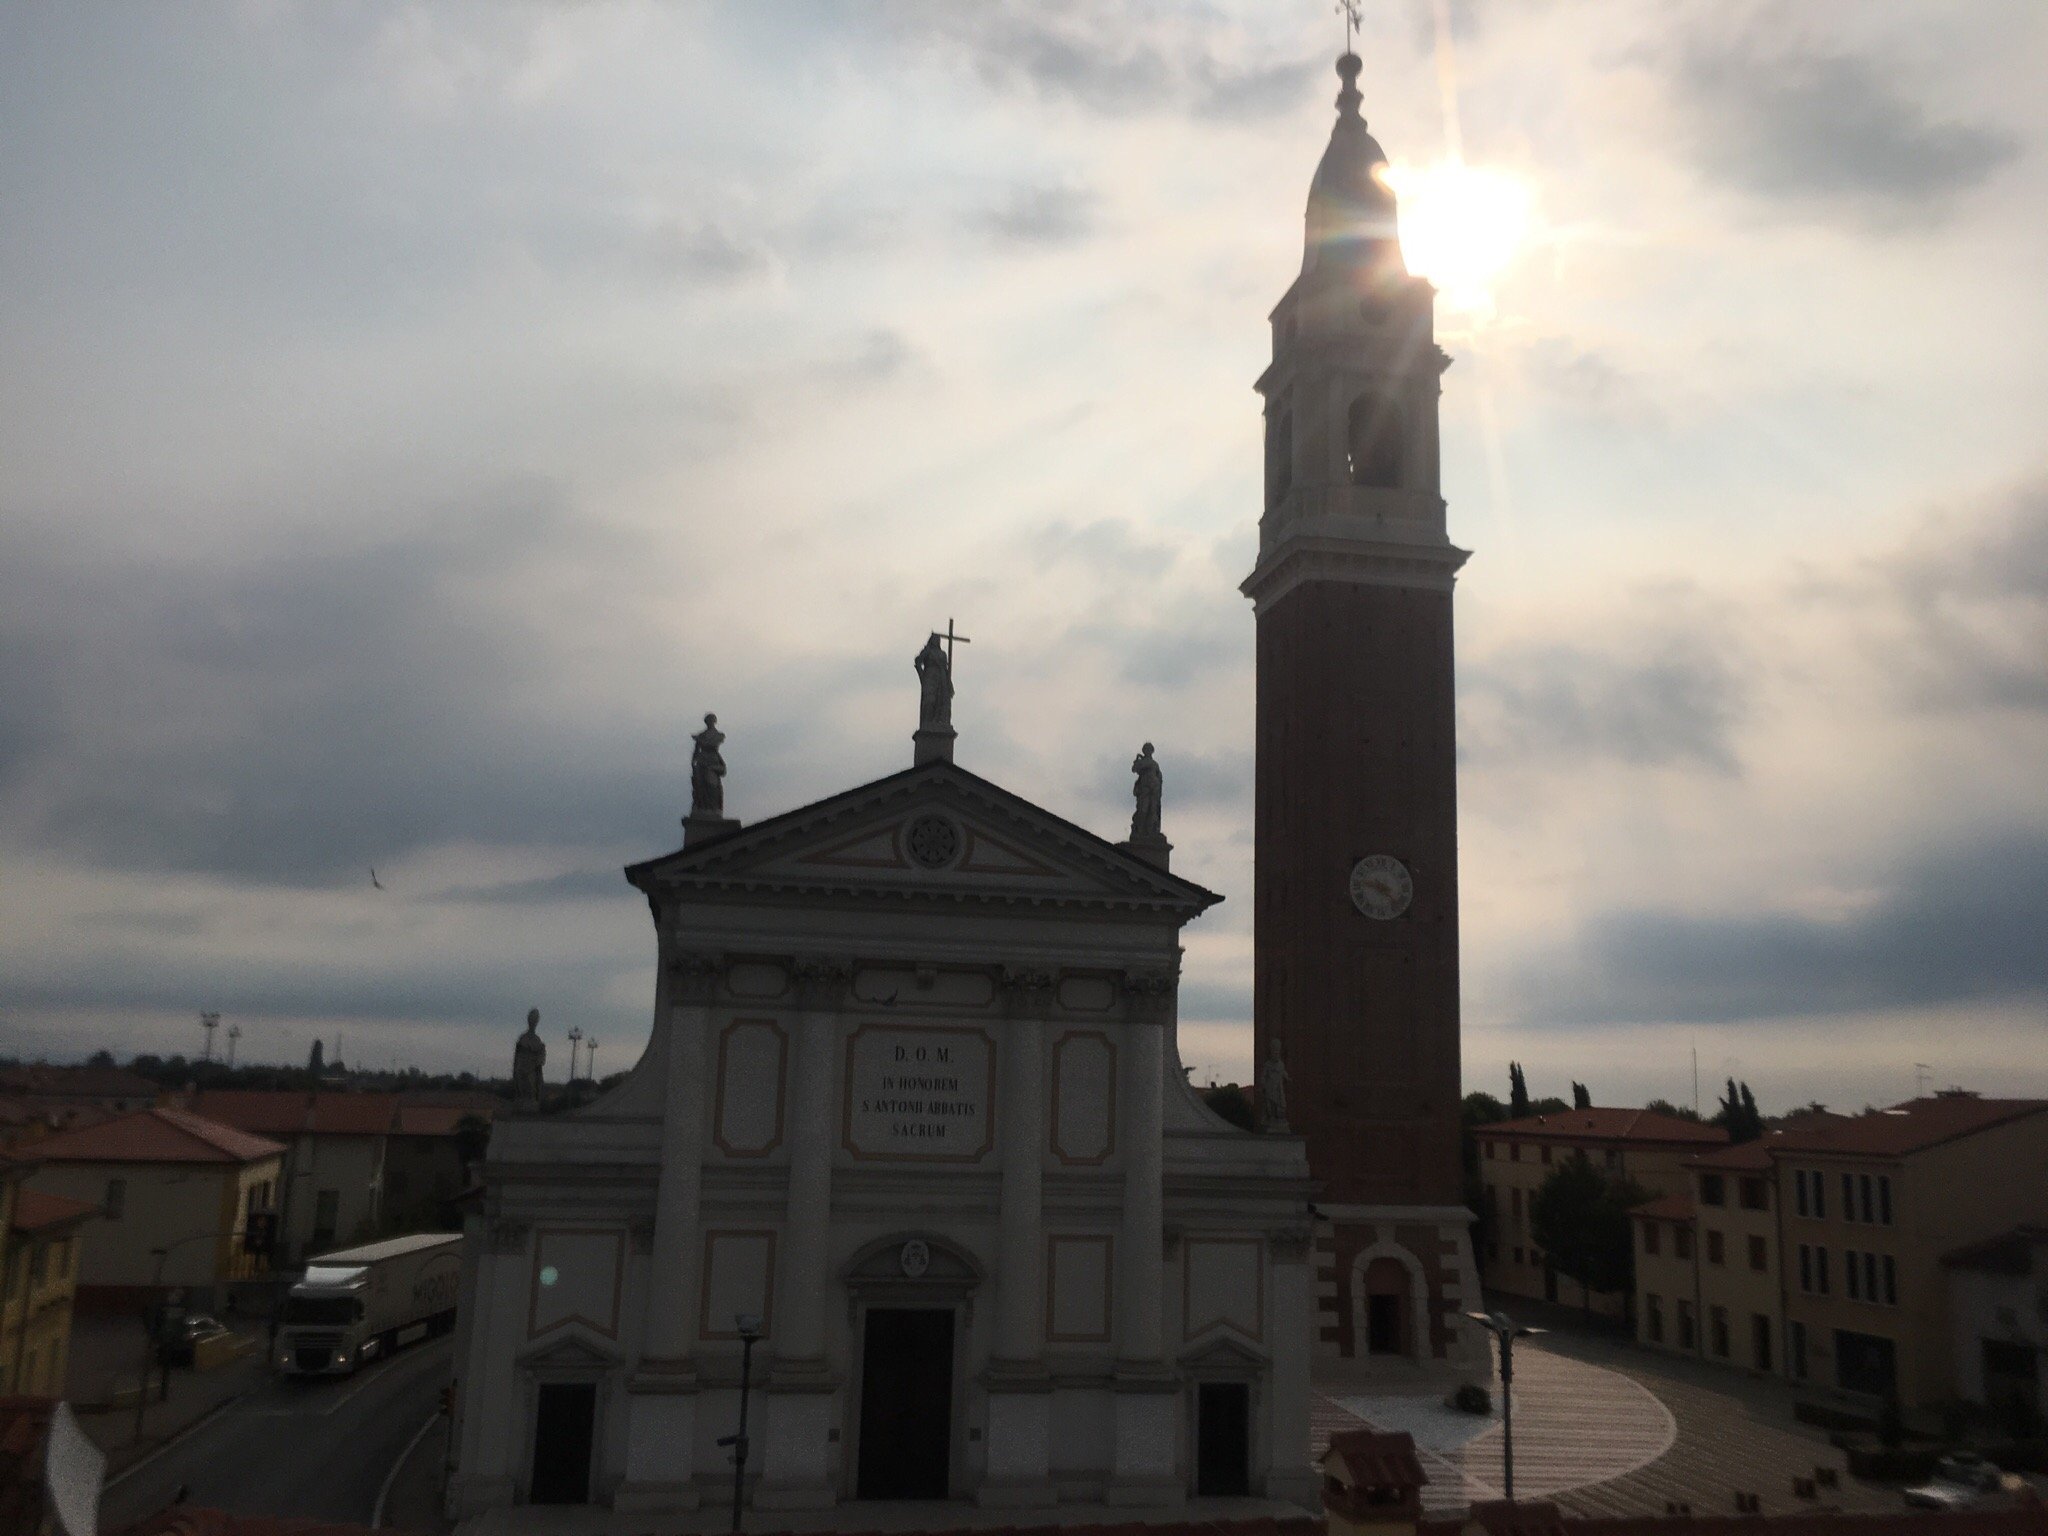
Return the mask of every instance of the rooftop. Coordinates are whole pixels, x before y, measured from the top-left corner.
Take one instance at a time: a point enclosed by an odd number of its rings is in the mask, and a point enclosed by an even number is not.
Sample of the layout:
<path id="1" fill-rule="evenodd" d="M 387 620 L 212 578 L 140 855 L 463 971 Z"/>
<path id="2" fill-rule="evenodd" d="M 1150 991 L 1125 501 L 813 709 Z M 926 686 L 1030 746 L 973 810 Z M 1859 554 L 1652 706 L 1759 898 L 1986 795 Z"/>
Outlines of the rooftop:
<path id="1" fill-rule="evenodd" d="M 278 1139 L 308 1134 L 372 1136 L 390 1134 L 434 1137 L 451 1135 L 463 1116 L 479 1112 L 474 1105 L 418 1101 L 402 1093 L 286 1090 L 203 1090 L 190 1094 L 187 1105 L 191 1112 L 253 1134 Z"/>
<path id="2" fill-rule="evenodd" d="M 1797 1117 L 1775 1131 L 1767 1132 L 1763 1144 L 1773 1152 L 1825 1153 L 1899 1157 L 2033 1115 L 2048 1114 L 2048 1099 L 1985 1099 L 1972 1094 L 1952 1093 L 1914 1099 L 1891 1107 L 1855 1116 L 1811 1115 Z"/>
<path id="3" fill-rule="evenodd" d="M 97 1213 L 98 1208 L 86 1202 L 31 1189 L 24 1188 L 17 1193 L 12 1222 L 13 1231 L 24 1233 L 44 1231 L 87 1218 Z"/>
<path id="4" fill-rule="evenodd" d="M 83 1162 L 104 1163 L 245 1163 L 282 1153 L 285 1148 L 273 1141 L 192 1113 L 158 1106 L 117 1116 L 97 1124 L 58 1132 L 34 1144 L 33 1157 L 45 1163 Z"/>
<path id="5" fill-rule="evenodd" d="M 1668 1193 L 1656 1197 L 1632 1208 L 1630 1214 L 1635 1217 L 1650 1219 L 1691 1220 L 1697 1212 L 1692 1196 L 1682 1193 Z"/>
<path id="6" fill-rule="evenodd" d="M 1504 1121 L 1476 1128 L 1479 1136 L 1498 1135 L 1570 1141 L 1605 1141 L 1656 1144 L 1718 1145 L 1726 1142 L 1727 1134 L 1724 1128 L 1644 1109 L 1591 1107 Z"/>

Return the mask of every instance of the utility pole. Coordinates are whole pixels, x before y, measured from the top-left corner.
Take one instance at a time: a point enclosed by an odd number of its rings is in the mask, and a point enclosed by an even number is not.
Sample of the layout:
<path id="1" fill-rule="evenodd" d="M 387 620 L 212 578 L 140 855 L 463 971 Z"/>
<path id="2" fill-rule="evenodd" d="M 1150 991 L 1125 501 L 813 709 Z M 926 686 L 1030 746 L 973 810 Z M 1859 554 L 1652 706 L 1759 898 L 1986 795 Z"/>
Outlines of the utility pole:
<path id="1" fill-rule="evenodd" d="M 572 1086 L 577 1077 L 577 1054 L 579 1042 L 584 1038 L 580 1026 L 572 1026 L 566 1035 L 571 1047 L 571 1055 L 569 1064 L 568 1079 Z"/>
<path id="2" fill-rule="evenodd" d="M 1916 1075 L 1916 1097 L 1925 1097 L 1931 1078 L 1931 1064 L 1920 1062 L 1914 1063 Z"/>
<path id="3" fill-rule="evenodd" d="M 231 1070 L 234 1064 L 236 1049 L 236 1043 L 241 1036 L 242 1032 L 238 1022 L 229 1026 L 227 1033 L 228 1044 L 227 1051 L 226 1064 Z"/>
<path id="4" fill-rule="evenodd" d="M 587 1039 L 585 1046 L 585 1064 L 586 1076 L 595 1083 L 596 1078 L 594 1062 L 599 1041 L 593 1036 Z"/>
<path id="5" fill-rule="evenodd" d="M 216 1010 L 200 1013 L 200 1022 L 205 1033 L 205 1041 L 203 1061 L 210 1063 L 212 1059 L 214 1033 L 219 1026 L 220 1015 Z"/>

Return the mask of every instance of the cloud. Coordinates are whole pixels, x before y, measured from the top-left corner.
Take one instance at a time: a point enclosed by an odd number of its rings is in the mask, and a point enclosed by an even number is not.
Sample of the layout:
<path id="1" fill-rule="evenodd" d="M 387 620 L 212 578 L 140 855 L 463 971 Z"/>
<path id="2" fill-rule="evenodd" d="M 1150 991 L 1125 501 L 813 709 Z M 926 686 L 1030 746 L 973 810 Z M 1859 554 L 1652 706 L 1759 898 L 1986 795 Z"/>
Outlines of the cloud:
<path id="1" fill-rule="evenodd" d="M 1017 188 L 1004 203 L 984 214 L 981 225 L 999 242 L 1019 246 L 1046 246 L 1070 243 L 1088 235 L 1095 228 L 1096 200 L 1091 191 L 1069 186 L 1029 186 Z"/>
<path id="2" fill-rule="evenodd" d="M 1245 58 L 1245 39 L 1192 24 L 1165 5 L 1106 8 L 1076 0 L 1008 0 L 1004 3 L 961 6 L 946 0 L 917 0 L 894 7 L 891 18 L 904 38 L 965 57 L 989 84 L 1114 117 L 1176 110 L 1219 120 L 1251 120 L 1282 114 L 1299 105 L 1318 65 L 1309 59 Z"/>
<path id="3" fill-rule="evenodd" d="M 1519 980 L 1529 1022 L 1608 1023 L 1704 1022 L 1772 1018 L 1821 1018 L 1865 1010 L 2048 998 L 2048 834 L 2036 827 L 2018 826 L 1981 834 L 1966 845 L 1926 847 L 1877 875 L 1874 888 L 1847 914 L 1820 918 L 1765 899 L 1742 910 L 1699 915 L 1670 907 L 1632 907 L 1603 912 L 1585 922 L 1566 962 L 1535 962 Z"/>
<path id="4" fill-rule="evenodd" d="M 1676 78 L 1682 104 L 1694 121 L 1693 156 L 1707 176 L 1768 200 L 1850 208 L 1878 225 L 1903 229 L 1941 221 L 1959 195 L 1983 183 L 2018 154 L 2019 141 L 2003 128 L 1936 119 L 1875 61 L 1847 54 L 1768 50 L 1752 38 L 1731 44 L 1696 42 L 1678 57 Z"/>
<path id="5" fill-rule="evenodd" d="M 1741 768 L 1736 733 L 1747 708 L 1747 684 L 1726 636 L 1718 628 L 1639 635 L 1634 645 L 1559 643 L 1526 644 L 1485 656 L 1467 669 L 1461 685 L 1461 753 L 1471 763 L 1504 766 L 1559 762 L 1579 765 L 1601 758 L 1641 767 L 1679 767 L 1732 775 Z"/>

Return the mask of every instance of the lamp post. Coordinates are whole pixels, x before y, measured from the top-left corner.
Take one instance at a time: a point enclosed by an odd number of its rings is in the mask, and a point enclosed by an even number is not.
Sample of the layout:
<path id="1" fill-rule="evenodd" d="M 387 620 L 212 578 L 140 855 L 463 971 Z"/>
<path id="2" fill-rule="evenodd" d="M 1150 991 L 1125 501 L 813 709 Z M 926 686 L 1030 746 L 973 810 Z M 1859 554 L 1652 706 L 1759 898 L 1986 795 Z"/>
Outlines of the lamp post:
<path id="1" fill-rule="evenodd" d="M 1512 1346 L 1515 1339 L 1543 1334 L 1545 1329 L 1515 1324 L 1504 1312 L 1473 1311 L 1466 1314 L 1467 1318 L 1487 1329 L 1498 1340 L 1503 1417 L 1504 1497 L 1511 1504 L 1514 1499 L 1512 1425 Z"/>
<path id="2" fill-rule="evenodd" d="M 733 1448 L 734 1474 L 730 1529 L 735 1532 L 741 1529 L 745 1466 L 748 1452 L 747 1426 L 750 1384 L 751 1351 L 760 1336 L 761 1320 L 757 1315 L 739 1314 L 735 1320 L 737 1333 L 742 1342 L 742 1368 L 739 1419 L 737 1433 L 717 1441 L 718 1446 Z"/>

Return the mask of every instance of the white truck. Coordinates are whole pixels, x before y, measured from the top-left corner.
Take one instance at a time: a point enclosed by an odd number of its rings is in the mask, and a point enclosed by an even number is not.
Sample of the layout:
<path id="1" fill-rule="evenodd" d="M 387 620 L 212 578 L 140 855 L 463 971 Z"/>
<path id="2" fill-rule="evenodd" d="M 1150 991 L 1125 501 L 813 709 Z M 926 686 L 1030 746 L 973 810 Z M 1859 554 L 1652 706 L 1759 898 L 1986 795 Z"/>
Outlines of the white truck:
<path id="1" fill-rule="evenodd" d="M 349 1375 L 362 1364 L 452 1326 L 459 1289 L 462 1235 L 458 1233 L 423 1233 L 388 1239 L 311 1258 L 304 1278 L 293 1285 L 283 1302 L 274 1355 L 275 1367 L 286 1376 Z"/>

